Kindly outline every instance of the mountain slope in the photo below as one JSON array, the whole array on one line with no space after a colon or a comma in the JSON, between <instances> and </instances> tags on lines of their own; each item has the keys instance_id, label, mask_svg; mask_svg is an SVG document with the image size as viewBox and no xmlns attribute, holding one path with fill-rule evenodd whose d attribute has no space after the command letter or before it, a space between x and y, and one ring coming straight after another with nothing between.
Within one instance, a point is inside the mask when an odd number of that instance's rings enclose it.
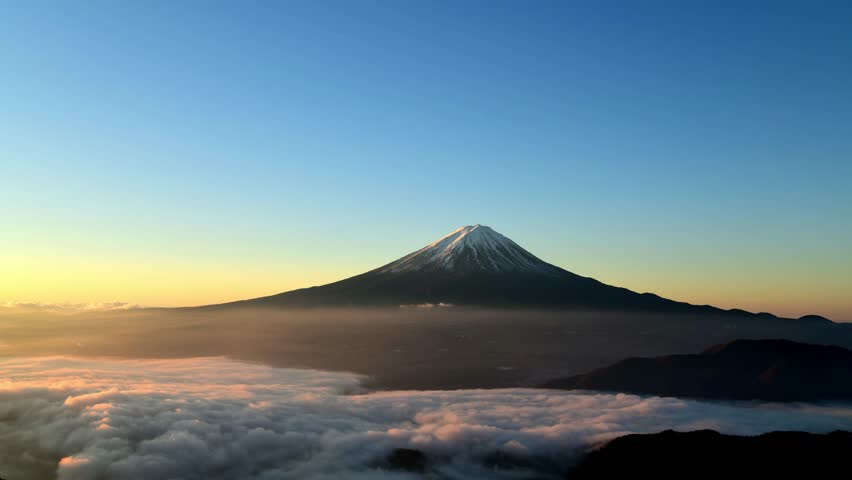
<instances>
[{"instance_id":1,"label":"mountain slope","mask_svg":"<svg viewBox=\"0 0 852 480\"><path fill-rule=\"evenodd\" d=\"M618 437L590 453L580 464L565 475L567 479L636 478L679 479L694 477L703 478L832 478L848 468L848 453L852 445L852 432L838 431L826 434L815 434L803 432L772 432L752 437L721 434L711 430L676 432L669 430L654 434L635 434Z\"/></svg>"},{"instance_id":2,"label":"mountain slope","mask_svg":"<svg viewBox=\"0 0 852 480\"><path fill-rule=\"evenodd\" d=\"M390 306L432 304L451 304L461 306L532 306L624 310L678 311L689 307L703 309L712 307L694 307L650 294L639 294L626 289L605 285L593 279L577 275L541 260L511 240L485 225L462 226L428 245L397 260L365 273L326 285L296 290L271 296L221 305L226 306L300 306Z\"/></svg>"},{"instance_id":3,"label":"mountain slope","mask_svg":"<svg viewBox=\"0 0 852 480\"><path fill-rule=\"evenodd\" d=\"M506 237L498 233L489 227L476 224L472 226L463 226L427 246L378 269L378 273L444 272L469 273L523 273L555 276L564 273L562 269L542 261Z\"/></svg>"},{"instance_id":4,"label":"mountain slope","mask_svg":"<svg viewBox=\"0 0 852 480\"><path fill-rule=\"evenodd\" d=\"M813 345L785 340L738 340L715 346L697 355L675 355L652 358L630 358L586 374L549 382L543 387L566 389L586 389L670 396L748 400L754 399L783 401L852 400L852 351L836 346Z\"/></svg>"},{"instance_id":5,"label":"mountain slope","mask_svg":"<svg viewBox=\"0 0 852 480\"><path fill-rule=\"evenodd\" d=\"M291 306L305 307L326 306L390 306L432 304L451 304L460 306L537 307L624 311L664 312L750 316L754 315L743 311L725 311L709 306L697 306L665 299L653 294L641 294L625 289L604 284L594 279L580 276L543 261L508 238L486 226L473 225L461 227L424 247L397 260L365 273L326 285L296 290L271 296L214 306L218 308L236 306L268 307ZM775 318L768 314L758 315Z\"/></svg>"}]
</instances>

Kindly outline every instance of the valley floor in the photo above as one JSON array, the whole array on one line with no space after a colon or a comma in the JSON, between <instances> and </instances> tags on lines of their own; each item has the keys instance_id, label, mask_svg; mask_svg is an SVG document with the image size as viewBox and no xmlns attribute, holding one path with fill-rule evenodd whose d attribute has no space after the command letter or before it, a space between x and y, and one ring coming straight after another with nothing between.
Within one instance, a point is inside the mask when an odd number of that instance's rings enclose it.
<instances>
[{"instance_id":1,"label":"valley floor","mask_svg":"<svg viewBox=\"0 0 852 480\"><path fill-rule=\"evenodd\" d=\"M34 313L0 316L0 356L73 355L136 358L180 358L204 356L224 356L282 367L300 367L352 372L369 376L369 386L384 389L443 389L519 387L536 386L550 379L583 373L631 356L650 356L698 352L711 345L741 338L784 338L812 343L831 343L852 348L852 325L808 323L791 320L746 318L742 320L656 315L527 310L480 310L437 308L298 310L237 310L221 312L170 310L145 310L95 314L61 315Z\"/></svg>"}]
</instances>

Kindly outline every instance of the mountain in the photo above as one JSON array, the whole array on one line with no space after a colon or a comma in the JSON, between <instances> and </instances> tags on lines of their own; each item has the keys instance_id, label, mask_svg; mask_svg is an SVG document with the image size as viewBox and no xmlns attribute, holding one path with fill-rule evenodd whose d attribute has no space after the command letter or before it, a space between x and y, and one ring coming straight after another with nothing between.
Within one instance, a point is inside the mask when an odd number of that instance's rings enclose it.
<instances>
[{"instance_id":1,"label":"mountain","mask_svg":"<svg viewBox=\"0 0 852 480\"><path fill-rule=\"evenodd\" d=\"M543 387L550 388L615 391L654 395L719 399L789 401L852 400L852 351L836 346L815 345L784 340L736 340L728 343L714 346L697 355L675 355L651 358L630 358L586 374L548 382Z\"/></svg>"},{"instance_id":2,"label":"mountain","mask_svg":"<svg viewBox=\"0 0 852 480\"><path fill-rule=\"evenodd\" d=\"M378 274L394 274L420 272L468 274L472 273L507 274L511 273L550 276L557 276L567 272L536 257L508 238L488 227L476 224L472 226L462 226L427 246L378 269Z\"/></svg>"},{"instance_id":3,"label":"mountain","mask_svg":"<svg viewBox=\"0 0 852 480\"><path fill-rule=\"evenodd\" d=\"M699 430L684 432L666 430L658 433L622 435L599 445L583 446L567 453L573 457L579 452L582 456L578 461L563 462L568 466L553 461L556 454L552 451L547 459L514 455L510 452L500 451L482 457L483 464L495 470L522 472L539 470L540 475L532 478L562 478L569 480L620 478L683 479L691 478L833 478L848 469L848 453L852 447L852 432L839 430L824 434L795 431L775 431L753 436L745 436L722 434L713 430ZM384 458L375 462L374 467L392 471L409 472L433 477L441 458L428 456L423 451L406 448L395 448ZM518 478L528 478L518 474Z\"/></svg>"},{"instance_id":4,"label":"mountain","mask_svg":"<svg viewBox=\"0 0 852 480\"><path fill-rule=\"evenodd\" d=\"M815 434L803 432L772 432L752 437L721 434L711 430L680 432L668 430L654 434L632 434L616 438L590 453L577 466L564 476L568 479L634 478L680 479L695 477L706 478L835 478L848 468L848 453L852 447L852 432L838 431L826 434Z\"/></svg>"},{"instance_id":5,"label":"mountain","mask_svg":"<svg viewBox=\"0 0 852 480\"><path fill-rule=\"evenodd\" d=\"M477 225L461 227L424 247L388 264L362 274L326 285L296 290L266 297L219 305L211 307L248 306L252 307L375 306L425 305L488 306L500 307L525 306L595 310L725 314L744 316L756 315L743 311L725 311L709 306L698 306L666 299L650 293L640 294L627 289L604 284L594 279L580 276L543 261L511 240L487 226ZM764 317L776 318L769 314L758 314Z\"/></svg>"}]
</instances>

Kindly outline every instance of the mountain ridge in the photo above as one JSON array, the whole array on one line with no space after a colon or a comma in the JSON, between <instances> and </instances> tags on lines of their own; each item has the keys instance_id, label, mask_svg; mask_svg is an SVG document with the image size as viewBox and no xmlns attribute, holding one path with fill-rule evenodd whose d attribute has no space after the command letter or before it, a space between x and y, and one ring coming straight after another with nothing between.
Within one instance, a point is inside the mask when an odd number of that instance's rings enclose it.
<instances>
[{"instance_id":1,"label":"mountain ridge","mask_svg":"<svg viewBox=\"0 0 852 480\"><path fill-rule=\"evenodd\" d=\"M852 445L852 432L837 430L824 434L790 431L776 431L754 436L727 435L711 430L700 430L685 432L668 430L653 434L630 434L616 438L593 450L565 475L565 479L636 478L679 479L695 476L702 478L831 478L847 468L847 453Z\"/></svg>"},{"instance_id":2,"label":"mountain ridge","mask_svg":"<svg viewBox=\"0 0 852 480\"><path fill-rule=\"evenodd\" d=\"M631 357L584 374L549 381L541 386L547 388L613 391L664 396L738 400L805 401L852 400L852 350L840 346L804 343L783 339L739 339L710 347L697 354L669 355L649 358Z\"/></svg>"},{"instance_id":3,"label":"mountain ridge","mask_svg":"<svg viewBox=\"0 0 852 480\"><path fill-rule=\"evenodd\" d=\"M737 309L726 310L708 305L698 305L667 299L653 293L638 293L625 288L605 284L593 278L581 276L540 259L507 237L484 225L475 224L460 227L419 249L372 270L328 284L298 289L258 298L192 308L283 307L399 306L425 304L438 304L475 307L528 307L616 311L632 311L768 318L780 318L768 313L753 313ZM816 322L831 321L818 316L802 316L801 321Z\"/></svg>"}]
</instances>

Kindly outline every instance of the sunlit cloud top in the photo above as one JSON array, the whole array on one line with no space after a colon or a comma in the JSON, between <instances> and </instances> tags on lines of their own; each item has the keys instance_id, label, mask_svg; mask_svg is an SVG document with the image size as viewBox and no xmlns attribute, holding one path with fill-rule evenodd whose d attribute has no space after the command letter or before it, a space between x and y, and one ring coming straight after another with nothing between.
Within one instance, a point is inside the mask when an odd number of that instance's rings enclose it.
<instances>
[{"instance_id":1,"label":"sunlit cloud top","mask_svg":"<svg viewBox=\"0 0 852 480\"><path fill-rule=\"evenodd\" d=\"M429 455L431 474L445 479L512 479L533 474L558 476L594 444L623 434L707 428L738 434L755 434L781 429L823 432L852 427L852 409L843 405L725 404L629 395L518 389L486 390L366 392L358 386L360 378L353 374L277 368L216 358L168 360L102 360L60 357L0 359L0 399L6 420L0 423L0 451L6 456L0 470L4 477L26 480L56 477L60 480L179 478L188 479L309 479L352 478L366 480L411 479L415 476L379 467L393 448L415 448ZM488 464L487 459L497 453L515 465L504 469Z\"/></svg>"}]
</instances>

